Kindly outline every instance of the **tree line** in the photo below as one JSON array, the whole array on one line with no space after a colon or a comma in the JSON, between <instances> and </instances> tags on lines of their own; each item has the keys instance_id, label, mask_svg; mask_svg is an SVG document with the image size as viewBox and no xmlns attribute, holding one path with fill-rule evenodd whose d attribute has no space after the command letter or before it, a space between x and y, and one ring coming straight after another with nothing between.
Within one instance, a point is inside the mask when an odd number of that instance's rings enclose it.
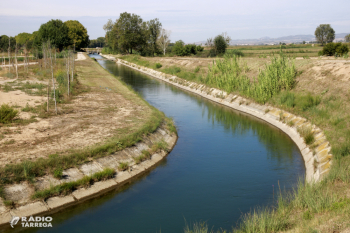
<instances>
[{"instance_id":1,"label":"tree line","mask_svg":"<svg viewBox=\"0 0 350 233\"><path fill-rule=\"evenodd\" d=\"M75 20L69 20L65 22L58 19L52 19L46 23L41 25L38 31L31 33L25 33L27 32L20 33L14 37L10 37L6 35L0 36L0 51L2 52L15 51L17 47L22 48L24 47L28 50L32 50L33 48L40 49L44 41L45 42L50 41L51 45L60 50L71 48L74 49L78 49L89 46L89 35L87 34L87 30L79 21Z\"/></svg>"},{"instance_id":2,"label":"tree line","mask_svg":"<svg viewBox=\"0 0 350 233\"><path fill-rule=\"evenodd\" d=\"M137 53L146 56L152 56L160 54L165 54L165 50L170 42L170 31L163 29L161 23L158 18L147 21L145 21L138 15L125 12L120 14L119 18L114 23L110 18L108 21L103 27L106 32L105 36L106 48L107 52L129 54Z\"/></svg>"},{"instance_id":3,"label":"tree line","mask_svg":"<svg viewBox=\"0 0 350 233\"><path fill-rule=\"evenodd\" d=\"M319 55L338 56L343 56L343 55L348 53L349 49L347 45L340 42L336 43L333 43L333 42L335 38L335 31L331 26L330 24L320 24L316 29L314 35L315 33L316 40L322 45L320 46L324 46L322 51L319 52ZM349 34L345 36L345 40L346 42L350 42L350 34Z\"/></svg>"}]
</instances>

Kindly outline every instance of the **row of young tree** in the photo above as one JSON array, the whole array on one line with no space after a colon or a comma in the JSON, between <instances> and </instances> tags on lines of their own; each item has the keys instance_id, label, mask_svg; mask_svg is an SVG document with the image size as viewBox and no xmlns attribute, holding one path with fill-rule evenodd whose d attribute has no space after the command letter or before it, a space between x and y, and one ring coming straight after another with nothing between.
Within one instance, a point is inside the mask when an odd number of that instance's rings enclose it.
<instances>
[{"instance_id":1,"label":"row of young tree","mask_svg":"<svg viewBox=\"0 0 350 233\"><path fill-rule=\"evenodd\" d=\"M125 12L120 14L119 18L114 23L110 18L108 21L103 27L106 32L105 38L106 40L106 45L108 52L127 54L131 54L136 52L142 55L153 56L156 54L164 54L170 42L170 36L171 32L162 28L162 25L158 18L147 21L145 21L138 15Z\"/></svg>"},{"instance_id":2,"label":"row of young tree","mask_svg":"<svg viewBox=\"0 0 350 233\"><path fill-rule=\"evenodd\" d=\"M17 48L21 49L24 47L28 50L36 49L40 49L43 43L50 40L51 44L60 50L71 48L74 49L78 49L86 47L89 45L89 37L87 33L87 29L77 20L69 20L65 22L58 19L54 20L51 20L46 23L41 25L38 31L31 33L20 33L14 37L10 37L6 35L0 36L0 52L6 52L10 51L14 52Z\"/></svg>"}]
</instances>

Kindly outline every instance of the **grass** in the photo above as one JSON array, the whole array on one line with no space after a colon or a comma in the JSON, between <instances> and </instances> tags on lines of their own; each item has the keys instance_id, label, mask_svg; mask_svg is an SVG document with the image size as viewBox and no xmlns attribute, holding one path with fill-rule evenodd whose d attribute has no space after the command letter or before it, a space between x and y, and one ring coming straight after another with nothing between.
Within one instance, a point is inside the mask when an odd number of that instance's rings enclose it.
<instances>
[{"instance_id":1,"label":"grass","mask_svg":"<svg viewBox=\"0 0 350 233\"><path fill-rule=\"evenodd\" d=\"M129 167L129 163L127 162L121 162L118 167L119 172L120 171L124 171L128 169Z\"/></svg>"},{"instance_id":2,"label":"grass","mask_svg":"<svg viewBox=\"0 0 350 233\"><path fill-rule=\"evenodd\" d=\"M90 176L86 176L79 180L65 183L55 186L45 190L38 191L33 194L31 198L35 200L37 199L41 200L45 200L51 197L65 195L67 195L71 193L75 190L82 187L88 187L92 185L96 182L106 180L114 177L115 173L114 169L109 168L105 168L103 171L95 173L94 174Z\"/></svg>"},{"instance_id":3,"label":"grass","mask_svg":"<svg viewBox=\"0 0 350 233\"><path fill-rule=\"evenodd\" d=\"M18 115L18 111L14 109L8 105L6 104L2 104L0 107L0 123L5 124L11 123Z\"/></svg>"},{"instance_id":4,"label":"grass","mask_svg":"<svg viewBox=\"0 0 350 233\"><path fill-rule=\"evenodd\" d=\"M299 128L298 131L300 134L304 139L305 144L310 145L315 141L315 138L313 133L311 127L306 127L308 128Z\"/></svg>"}]
</instances>

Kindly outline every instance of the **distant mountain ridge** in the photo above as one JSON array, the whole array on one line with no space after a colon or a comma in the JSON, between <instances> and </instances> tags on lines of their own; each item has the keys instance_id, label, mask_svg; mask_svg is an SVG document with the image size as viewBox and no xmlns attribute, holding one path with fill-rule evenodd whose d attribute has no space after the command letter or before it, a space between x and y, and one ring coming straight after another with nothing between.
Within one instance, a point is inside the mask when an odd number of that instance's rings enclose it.
<instances>
[{"instance_id":1,"label":"distant mountain ridge","mask_svg":"<svg viewBox=\"0 0 350 233\"><path fill-rule=\"evenodd\" d=\"M313 35L290 35L292 36L287 36L275 38L265 37L260 38L256 39L235 39L231 40L230 45L250 45L269 44L279 44L279 42L286 43L300 43L304 41L309 42L316 41L315 36ZM335 35L335 42L338 41L344 40L344 37L350 33L339 33ZM193 43L195 44L199 44L203 45L207 42L205 41L200 41L198 42Z\"/></svg>"}]
</instances>

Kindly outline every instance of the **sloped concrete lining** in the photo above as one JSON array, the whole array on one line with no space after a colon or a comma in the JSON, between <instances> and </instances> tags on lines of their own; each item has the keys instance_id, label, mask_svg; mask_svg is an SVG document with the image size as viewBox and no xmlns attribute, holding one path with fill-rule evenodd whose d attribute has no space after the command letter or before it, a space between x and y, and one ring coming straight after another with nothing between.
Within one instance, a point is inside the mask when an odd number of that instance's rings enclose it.
<instances>
[{"instance_id":1,"label":"sloped concrete lining","mask_svg":"<svg viewBox=\"0 0 350 233\"><path fill-rule=\"evenodd\" d=\"M251 115L263 120L279 128L291 138L298 147L305 162L306 174L306 178L307 182L317 182L323 178L329 172L332 161L332 154L330 154L330 147L329 143L324 136L321 129L307 121L306 119L292 114L278 108L266 105L261 105L254 103L250 100L236 95L229 94L221 90L207 87L204 85L192 82L145 67L128 62L118 58L115 62L129 67L161 80L188 91L199 95L215 102ZM298 132L298 128L311 127L312 131L316 137L316 142L313 144L317 147L313 150L304 143L304 140ZM292 126L288 126L285 122L292 122ZM112 57L106 55L100 55L108 58Z\"/></svg>"},{"instance_id":2,"label":"sloped concrete lining","mask_svg":"<svg viewBox=\"0 0 350 233\"><path fill-rule=\"evenodd\" d=\"M143 141L138 143L134 146L115 153L111 155L97 159L82 165L77 168L71 168L63 171L63 175L62 179L57 179L50 175L48 176L37 178L35 182L31 186L28 182L23 182L19 184L13 184L5 187L6 200L15 202L17 208L10 209L4 205L4 201L0 198L0 226L6 226L13 216L24 217L39 215L48 215L51 213L56 212L71 205L75 205L84 201L100 195L106 192L119 187L129 182L148 171L166 157L168 152L163 151L153 154L150 159L136 165L133 158L142 154L142 150L150 149L152 144L148 145L145 141L150 142L149 137L158 138L158 141L163 140L167 143L170 152L175 145L177 140L177 136L167 130L164 124L153 133L156 137L149 135L143 139ZM126 171L118 171L114 178L104 181L97 182L87 188L81 188L66 196L52 197L44 201L31 200L31 196L35 190L43 190L62 183L66 182L79 180L85 176L89 176L106 168L111 168L116 170L120 162L130 161L130 168Z\"/></svg>"}]
</instances>

